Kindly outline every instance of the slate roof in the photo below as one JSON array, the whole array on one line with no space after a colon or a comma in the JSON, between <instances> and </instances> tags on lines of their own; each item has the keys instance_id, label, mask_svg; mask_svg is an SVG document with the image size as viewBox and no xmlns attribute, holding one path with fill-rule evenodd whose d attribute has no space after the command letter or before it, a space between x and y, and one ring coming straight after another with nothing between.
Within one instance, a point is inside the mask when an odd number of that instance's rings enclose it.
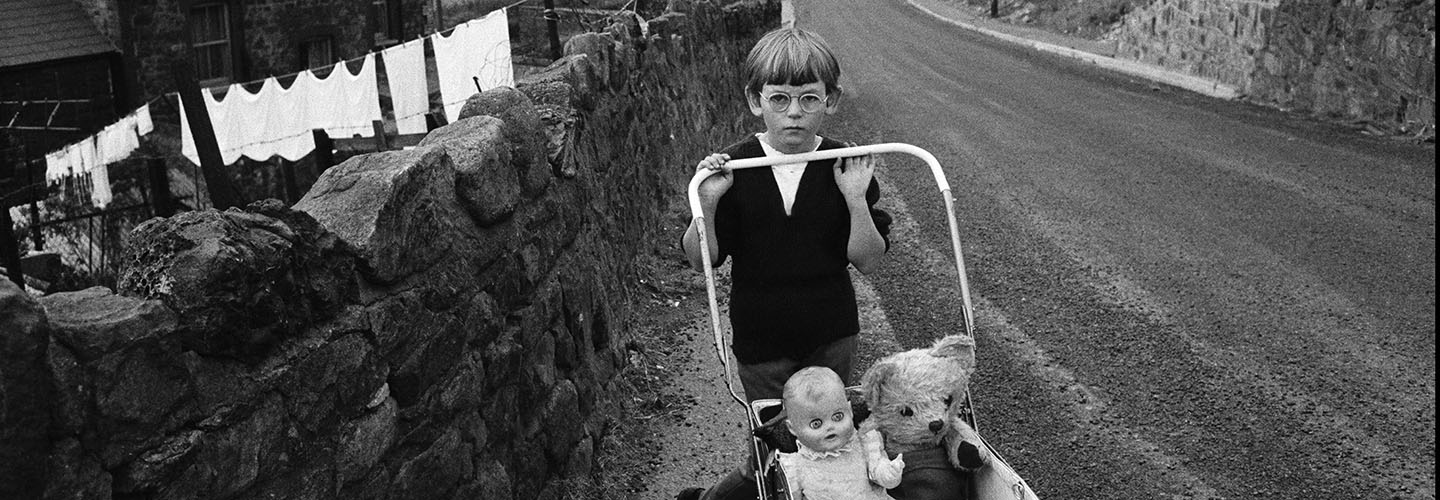
<instances>
[{"instance_id":1,"label":"slate roof","mask_svg":"<svg viewBox=\"0 0 1440 500\"><path fill-rule=\"evenodd\" d=\"M98 31L89 18L73 0L0 0L0 51L0 68L116 51L115 45Z\"/></svg>"}]
</instances>

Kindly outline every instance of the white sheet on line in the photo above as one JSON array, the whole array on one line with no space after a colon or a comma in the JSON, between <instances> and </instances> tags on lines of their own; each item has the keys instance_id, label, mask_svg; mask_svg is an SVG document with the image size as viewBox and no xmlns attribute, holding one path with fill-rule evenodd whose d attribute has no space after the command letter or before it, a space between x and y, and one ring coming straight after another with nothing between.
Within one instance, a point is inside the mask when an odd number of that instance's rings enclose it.
<instances>
[{"instance_id":1,"label":"white sheet on line","mask_svg":"<svg viewBox=\"0 0 1440 500\"><path fill-rule=\"evenodd\" d=\"M500 9L480 18L456 26L449 37L435 34L431 37L434 50L439 87L448 121L455 121L466 100L477 91L475 78L478 78L480 88L488 89L500 86L514 86L508 35L508 19L505 9Z\"/></svg>"},{"instance_id":2,"label":"white sheet on line","mask_svg":"<svg viewBox=\"0 0 1440 500\"><path fill-rule=\"evenodd\" d=\"M309 71L301 72L287 90L273 77L266 80L259 91L252 94L237 84L231 85L224 100L216 100L209 89L201 89L223 161L228 165L243 156L262 161L277 156L293 161L299 160L314 149L312 129L322 128L332 137L373 136L372 121L381 119L373 53L366 55L358 74L351 74L343 62L337 63L323 80ZM182 104L182 153L195 164L200 162Z\"/></svg>"},{"instance_id":3,"label":"white sheet on line","mask_svg":"<svg viewBox=\"0 0 1440 500\"><path fill-rule=\"evenodd\" d=\"M382 52L398 133L403 134L423 133L427 131L425 115L429 108L429 101L424 54L424 38L419 38L406 43L390 47Z\"/></svg>"}]
</instances>

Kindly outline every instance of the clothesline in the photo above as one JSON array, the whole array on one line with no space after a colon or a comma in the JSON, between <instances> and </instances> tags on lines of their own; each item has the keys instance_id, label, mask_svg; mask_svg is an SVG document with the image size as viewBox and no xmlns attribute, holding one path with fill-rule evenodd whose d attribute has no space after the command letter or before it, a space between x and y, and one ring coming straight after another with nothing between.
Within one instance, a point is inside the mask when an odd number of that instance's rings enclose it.
<instances>
[{"instance_id":1,"label":"clothesline","mask_svg":"<svg viewBox=\"0 0 1440 500\"><path fill-rule=\"evenodd\" d=\"M252 85L257 83L261 83L270 78L275 78L281 80L292 78L306 72L313 72L316 67L276 76L269 76L248 81L237 83L241 86ZM438 30L429 35L424 36L412 39L398 45L405 45L416 41L420 41L437 34L444 36L448 33L452 33L456 28L475 19L471 19L451 27L444 30ZM376 54L378 52L368 52L353 58L341 60L336 62L343 62L347 65L363 59L368 56ZM487 13L486 15L501 10L507 10L514 7L534 0L519 0L517 1ZM208 87L207 89L216 89L228 87L235 84L227 84L222 86ZM177 94L175 91L169 94ZM383 49L379 52L385 52Z\"/></svg>"},{"instance_id":2,"label":"clothesline","mask_svg":"<svg viewBox=\"0 0 1440 500\"><path fill-rule=\"evenodd\" d=\"M223 163L231 163L243 156L262 161L277 155L296 162L315 149L312 130L323 129L333 137L374 136L373 121L384 119L379 103L378 63L384 61L395 125L400 134L424 133L428 128L423 115L430 111L430 98L423 41L428 38L433 46L436 82L448 121L456 120L467 98L477 92L477 84L489 88L514 85L506 9L499 9L457 25L445 36L442 32L365 55L358 74L353 74L345 61L337 62L323 80L308 72L300 72L288 89L274 77L265 78L259 90L253 91L231 83L223 99L216 99L212 89L203 89L201 98L209 115ZM182 154L193 163L199 163L198 150L181 106Z\"/></svg>"},{"instance_id":3,"label":"clothesline","mask_svg":"<svg viewBox=\"0 0 1440 500\"><path fill-rule=\"evenodd\" d=\"M316 67L276 76L270 76L239 83L237 84L243 86L261 83L270 78L275 78L279 80L295 77L305 72L313 72ZM133 114L142 107L152 104L159 100L167 98L179 99L179 92L171 91L156 96L150 99L146 103L131 110L129 114ZM422 40L427 37L436 34L443 34L452 33L456 28L466 23L460 23L447 29L435 31L430 35L413 39L398 45L403 45ZM366 57L376 54L376 52L368 52L362 55L336 62L343 62L347 65L362 60ZM519 0L500 8L508 9L534 0ZM236 84L227 84L218 86L205 88L210 90L226 88ZM58 148L56 151L65 148Z\"/></svg>"},{"instance_id":4,"label":"clothesline","mask_svg":"<svg viewBox=\"0 0 1440 500\"><path fill-rule=\"evenodd\" d=\"M519 0L485 15L401 44L335 63L323 81L314 76L313 68L284 75L203 89L204 101L217 89L239 90L253 98L259 95L245 90L242 86L263 83L260 92L286 92L300 86L302 76L309 73L316 84L333 83L340 86L339 69L351 80L365 80L358 85L372 89L363 97L377 102L366 106L380 120L374 58L378 54L385 60L390 83L394 117L401 134L425 131L424 115L430 111L423 55L423 41L429 37L436 46L436 63L441 75L440 85L442 106L452 121L472 91L467 91L470 85L479 86L482 77L491 85L496 83L514 85L509 66L509 48L506 10L532 0ZM148 107L161 99L181 116L182 153L194 162L198 160L184 115L178 92L171 91L154 97L125 116L95 134L47 154L47 182L78 173L89 173L94 185L92 201L98 208L109 202L108 177L101 166L123 159L139 146L138 137L146 134L153 128ZM246 156L274 156L288 142L289 159L296 161L298 149L313 150L314 144L297 144L312 141L311 129L325 128L338 135L349 136L348 132L373 133L369 120L351 119L357 123L328 127L306 122L303 129L287 130L280 136L247 141L224 149L231 154L228 163L238 158L237 151L248 150L253 153ZM103 136L123 122L134 119L143 114L144 131L138 131L133 140L122 141L122 146L99 152L95 146ZM476 43L484 38L471 23L488 20L502 22L496 31L503 33L499 42L488 45L488 52L482 57L458 55L465 49L483 45ZM391 74L392 57L396 67L414 63L399 61L402 47L414 51L409 56L419 62L419 68L407 68L411 74ZM244 127L256 128L256 124L234 120L232 130L240 130ZM365 60L359 75L350 73L349 64ZM279 85L279 78L296 78L288 90ZM241 100L227 94L223 102L239 104ZM212 125L225 122L212 114ZM408 78L412 80L398 86L396 80ZM266 82L276 79L273 91ZM218 105L218 101L211 101L207 106ZM344 105L334 109L351 109Z\"/></svg>"}]
</instances>

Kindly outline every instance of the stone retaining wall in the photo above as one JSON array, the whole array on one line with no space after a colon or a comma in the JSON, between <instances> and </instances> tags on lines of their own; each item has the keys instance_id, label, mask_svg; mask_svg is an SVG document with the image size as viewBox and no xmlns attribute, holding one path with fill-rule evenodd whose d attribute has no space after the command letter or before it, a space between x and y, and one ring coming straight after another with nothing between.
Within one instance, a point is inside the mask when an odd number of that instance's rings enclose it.
<instances>
[{"instance_id":1,"label":"stone retaining wall","mask_svg":"<svg viewBox=\"0 0 1440 500\"><path fill-rule=\"evenodd\" d=\"M1366 121L1397 132L1433 132L1435 88L1435 5L1433 0L1341 0L1320 3L1301 0L1158 0L1127 15L1118 33L1117 56L1151 63L1236 86L1256 102L1348 121Z\"/></svg>"},{"instance_id":2,"label":"stone retaining wall","mask_svg":"<svg viewBox=\"0 0 1440 500\"><path fill-rule=\"evenodd\" d=\"M1264 48L1270 19L1280 0L1157 0L1150 5L1126 15L1117 42L1117 56L1136 60L1208 78L1243 89L1247 87L1254 71L1256 55Z\"/></svg>"},{"instance_id":3,"label":"stone retaining wall","mask_svg":"<svg viewBox=\"0 0 1440 500\"><path fill-rule=\"evenodd\" d=\"M456 122L430 133L417 148L358 156L330 169L293 208L270 199L242 210L189 212L137 226L119 286L32 298L5 281L0 288L0 498L233 499L521 499L586 498L597 446L612 426L619 371L623 369L636 260L651 250L665 209L677 199L694 158L741 134L732 119L744 113L736 67L758 35L778 22L778 2L748 2L723 8L699 1L673 3L673 11L653 20L619 19L606 32L573 37L563 60L517 84L473 96Z\"/></svg>"}]
</instances>

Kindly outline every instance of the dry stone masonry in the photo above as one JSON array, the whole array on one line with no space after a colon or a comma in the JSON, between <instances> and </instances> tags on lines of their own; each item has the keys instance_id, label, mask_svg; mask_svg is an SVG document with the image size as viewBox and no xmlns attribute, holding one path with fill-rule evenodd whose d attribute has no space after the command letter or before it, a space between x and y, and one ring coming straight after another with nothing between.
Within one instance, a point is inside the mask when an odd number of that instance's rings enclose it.
<instances>
[{"instance_id":1,"label":"dry stone masonry","mask_svg":"<svg viewBox=\"0 0 1440 500\"><path fill-rule=\"evenodd\" d=\"M1338 0L1324 3L1306 0L1158 0L1127 15L1118 33L1117 55L1170 68L1238 87L1254 101L1341 120L1369 122L1389 131L1433 133L1435 89L1435 4L1433 0Z\"/></svg>"},{"instance_id":2,"label":"dry stone masonry","mask_svg":"<svg viewBox=\"0 0 1440 500\"><path fill-rule=\"evenodd\" d=\"M0 498L87 499L583 499L597 448L612 425L638 257L651 250L666 207L678 202L690 159L739 134L723 117L741 116L738 76L730 73L756 38L778 22L778 2L752 1L729 5L676 1L670 13L645 22L620 16L608 30L571 39L564 59L510 88L496 88L470 98L459 120L431 132L417 148L358 156L328 170L293 208L272 199L229 211L190 212L146 222L131 234L132 247L116 291L101 287L35 298L0 279Z\"/></svg>"}]
</instances>

